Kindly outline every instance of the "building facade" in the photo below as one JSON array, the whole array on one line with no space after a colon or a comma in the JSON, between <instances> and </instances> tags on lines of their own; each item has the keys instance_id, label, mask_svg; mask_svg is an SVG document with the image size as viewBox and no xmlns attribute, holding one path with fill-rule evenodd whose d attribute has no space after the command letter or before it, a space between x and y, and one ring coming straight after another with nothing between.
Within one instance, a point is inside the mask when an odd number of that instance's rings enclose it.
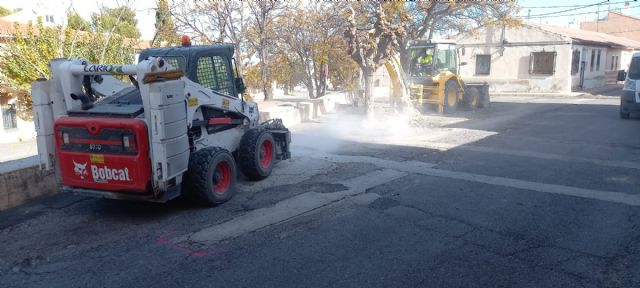
<instances>
[{"instance_id":1,"label":"building facade","mask_svg":"<svg viewBox=\"0 0 640 288\"><path fill-rule=\"evenodd\" d=\"M494 92L514 92L567 93L578 90L599 87L615 81L617 71L627 66L632 52L636 49L640 49L640 42L599 33L561 27L527 24L517 27L489 27L480 29L471 35L466 35L457 39L461 63L466 62L461 68L460 74L466 81L487 81L490 85L490 90Z\"/></svg>"}]
</instances>

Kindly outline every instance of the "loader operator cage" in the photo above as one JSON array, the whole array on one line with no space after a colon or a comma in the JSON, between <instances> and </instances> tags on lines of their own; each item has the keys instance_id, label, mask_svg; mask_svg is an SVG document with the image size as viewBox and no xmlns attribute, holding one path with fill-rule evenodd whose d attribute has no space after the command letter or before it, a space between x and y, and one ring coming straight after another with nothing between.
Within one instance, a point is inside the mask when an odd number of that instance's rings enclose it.
<instances>
[{"instance_id":1,"label":"loader operator cage","mask_svg":"<svg viewBox=\"0 0 640 288\"><path fill-rule=\"evenodd\" d=\"M447 70L457 74L457 58L455 44L433 44L429 46L415 46L410 48L410 75L413 77L421 77L433 75L433 71Z\"/></svg>"}]
</instances>

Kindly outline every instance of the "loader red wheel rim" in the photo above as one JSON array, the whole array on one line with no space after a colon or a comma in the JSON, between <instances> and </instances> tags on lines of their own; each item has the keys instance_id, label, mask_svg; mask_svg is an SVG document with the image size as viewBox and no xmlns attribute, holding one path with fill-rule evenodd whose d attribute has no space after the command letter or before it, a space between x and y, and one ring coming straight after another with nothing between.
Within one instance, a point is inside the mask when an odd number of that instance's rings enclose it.
<instances>
[{"instance_id":1,"label":"loader red wheel rim","mask_svg":"<svg viewBox=\"0 0 640 288\"><path fill-rule=\"evenodd\" d=\"M260 164L263 168L267 168L271 165L273 156L273 144L269 139L265 139L262 143L260 147L259 158Z\"/></svg>"},{"instance_id":2,"label":"loader red wheel rim","mask_svg":"<svg viewBox=\"0 0 640 288\"><path fill-rule=\"evenodd\" d=\"M231 168L230 164L226 161L222 161L217 164L213 177L213 184L215 193L225 193L228 189L231 184L232 177Z\"/></svg>"}]
</instances>

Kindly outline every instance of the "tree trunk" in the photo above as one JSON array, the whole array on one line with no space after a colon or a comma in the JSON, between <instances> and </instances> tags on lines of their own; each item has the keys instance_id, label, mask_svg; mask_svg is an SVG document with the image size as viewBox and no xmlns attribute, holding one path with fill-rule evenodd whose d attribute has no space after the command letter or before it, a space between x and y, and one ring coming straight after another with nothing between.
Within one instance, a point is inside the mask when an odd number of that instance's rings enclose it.
<instances>
[{"instance_id":1,"label":"tree trunk","mask_svg":"<svg viewBox=\"0 0 640 288\"><path fill-rule=\"evenodd\" d=\"M311 80L312 79L309 79L304 83L308 91L308 94L310 99L314 99L314 89L313 84Z\"/></svg>"},{"instance_id":2,"label":"tree trunk","mask_svg":"<svg viewBox=\"0 0 640 288\"><path fill-rule=\"evenodd\" d=\"M310 100L315 98L314 92L313 77L312 72L310 69L308 61L304 61L305 71L304 80L302 81L307 89Z\"/></svg>"},{"instance_id":3,"label":"tree trunk","mask_svg":"<svg viewBox=\"0 0 640 288\"><path fill-rule=\"evenodd\" d=\"M324 96L326 91L326 73L325 66L326 64L321 63L320 66L321 66L319 74L317 75L318 81L317 80L316 93L317 97Z\"/></svg>"},{"instance_id":4,"label":"tree trunk","mask_svg":"<svg viewBox=\"0 0 640 288\"><path fill-rule=\"evenodd\" d=\"M364 100L365 112L368 117L373 117L374 111L374 107L372 83L373 73L373 69L366 69L363 74L365 83Z\"/></svg>"},{"instance_id":5,"label":"tree trunk","mask_svg":"<svg viewBox=\"0 0 640 288\"><path fill-rule=\"evenodd\" d=\"M290 85L289 83L285 83L283 86L283 91L284 95L290 95L290 91L291 91Z\"/></svg>"},{"instance_id":6,"label":"tree trunk","mask_svg":"<svg viewBox=\"0 0 640 288\"><path fill-rule=\"evenodd\" d=\"M267 101L273 100L273 94L271 88L271 84L268 78L268 68L266 60L266 52L264 48L262 48L260 52L261 60L260 58L261 74L261 85L262 91L264 95L264 100Z\"/></svg>"},{"instance_id":7,"label":"tree trunk","mask_svg":"<svg viewBox=\"0 0 640 288\"><path fill-rule=\"evenodd\" d=\"M313 67L313 83L315 87L316 91L315 98L319 97L321 96L320 91L320 87L318 70L316 61L313 61L312 65Z\"/></svg>"}]
</instances>

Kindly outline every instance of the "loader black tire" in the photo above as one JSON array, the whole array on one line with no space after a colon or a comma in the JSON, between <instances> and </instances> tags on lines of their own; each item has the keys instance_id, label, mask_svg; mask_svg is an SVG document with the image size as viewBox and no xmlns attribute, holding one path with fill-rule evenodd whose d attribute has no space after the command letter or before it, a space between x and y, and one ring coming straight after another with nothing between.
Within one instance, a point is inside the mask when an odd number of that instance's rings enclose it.
<instances>
[{"instance_id":1,"label":"loader black tire","mask_svg":"<svg viewBox=\"0 0 640 288\"><path fill-rule=\"evenodd\" d=\"M219 147L208 147L195 152L190 155L189 166L184 183L186 189L185 194L194 201L205 206L214 206L225 202L231 199L235 193L237 177L237 170L234 159L228 151Z\"/></svg>"},{"instance_id":2,"label":"loader black tire","mask_svg":"<svg viewBox=\"0 0 640 288\"><path fill-rule=\"evenodd\" d=\"M245 176L250 180L256 181L261 180L267 177L271 174L276 159L276 143L272 135L266 129L259 127L248 130L242 137L238 153L239 165L240 169Z\"/></svg>"},{"instance_id":3,"label":"loader black tire","mask_svg":"<svg viewBox=\"0 0 640 288\"><path fill-rule=\"evenodd\" d=\"M473 109L479 107L480 107L481 95L480 91L475 87L466 87L464 93L464 103L465 107L469 109Z\"/></svg>"},{"instance_id":4,"label":"loader black tire","mask_svg":"<svg viewBox=\"0 0 640 288\"><path fill-rule=\"evenodd\" d=\"M480 95L479 97L478 108L488 108L490 104L490 96L488 93L488 91L486 91L478 94Z\"/></svg>"},{"instance_id":5,"label":"loader black tire","mask_svg":"<svg viewBox=\"0 0 640 288\"><path fill-rule=\"evenodd\" d=\"M451 79L446 82L445 85L443 101L444 113L450 112L456 108L458 104L459 96L459 89L457 81Z\"/></svg>"}]
</instances>

